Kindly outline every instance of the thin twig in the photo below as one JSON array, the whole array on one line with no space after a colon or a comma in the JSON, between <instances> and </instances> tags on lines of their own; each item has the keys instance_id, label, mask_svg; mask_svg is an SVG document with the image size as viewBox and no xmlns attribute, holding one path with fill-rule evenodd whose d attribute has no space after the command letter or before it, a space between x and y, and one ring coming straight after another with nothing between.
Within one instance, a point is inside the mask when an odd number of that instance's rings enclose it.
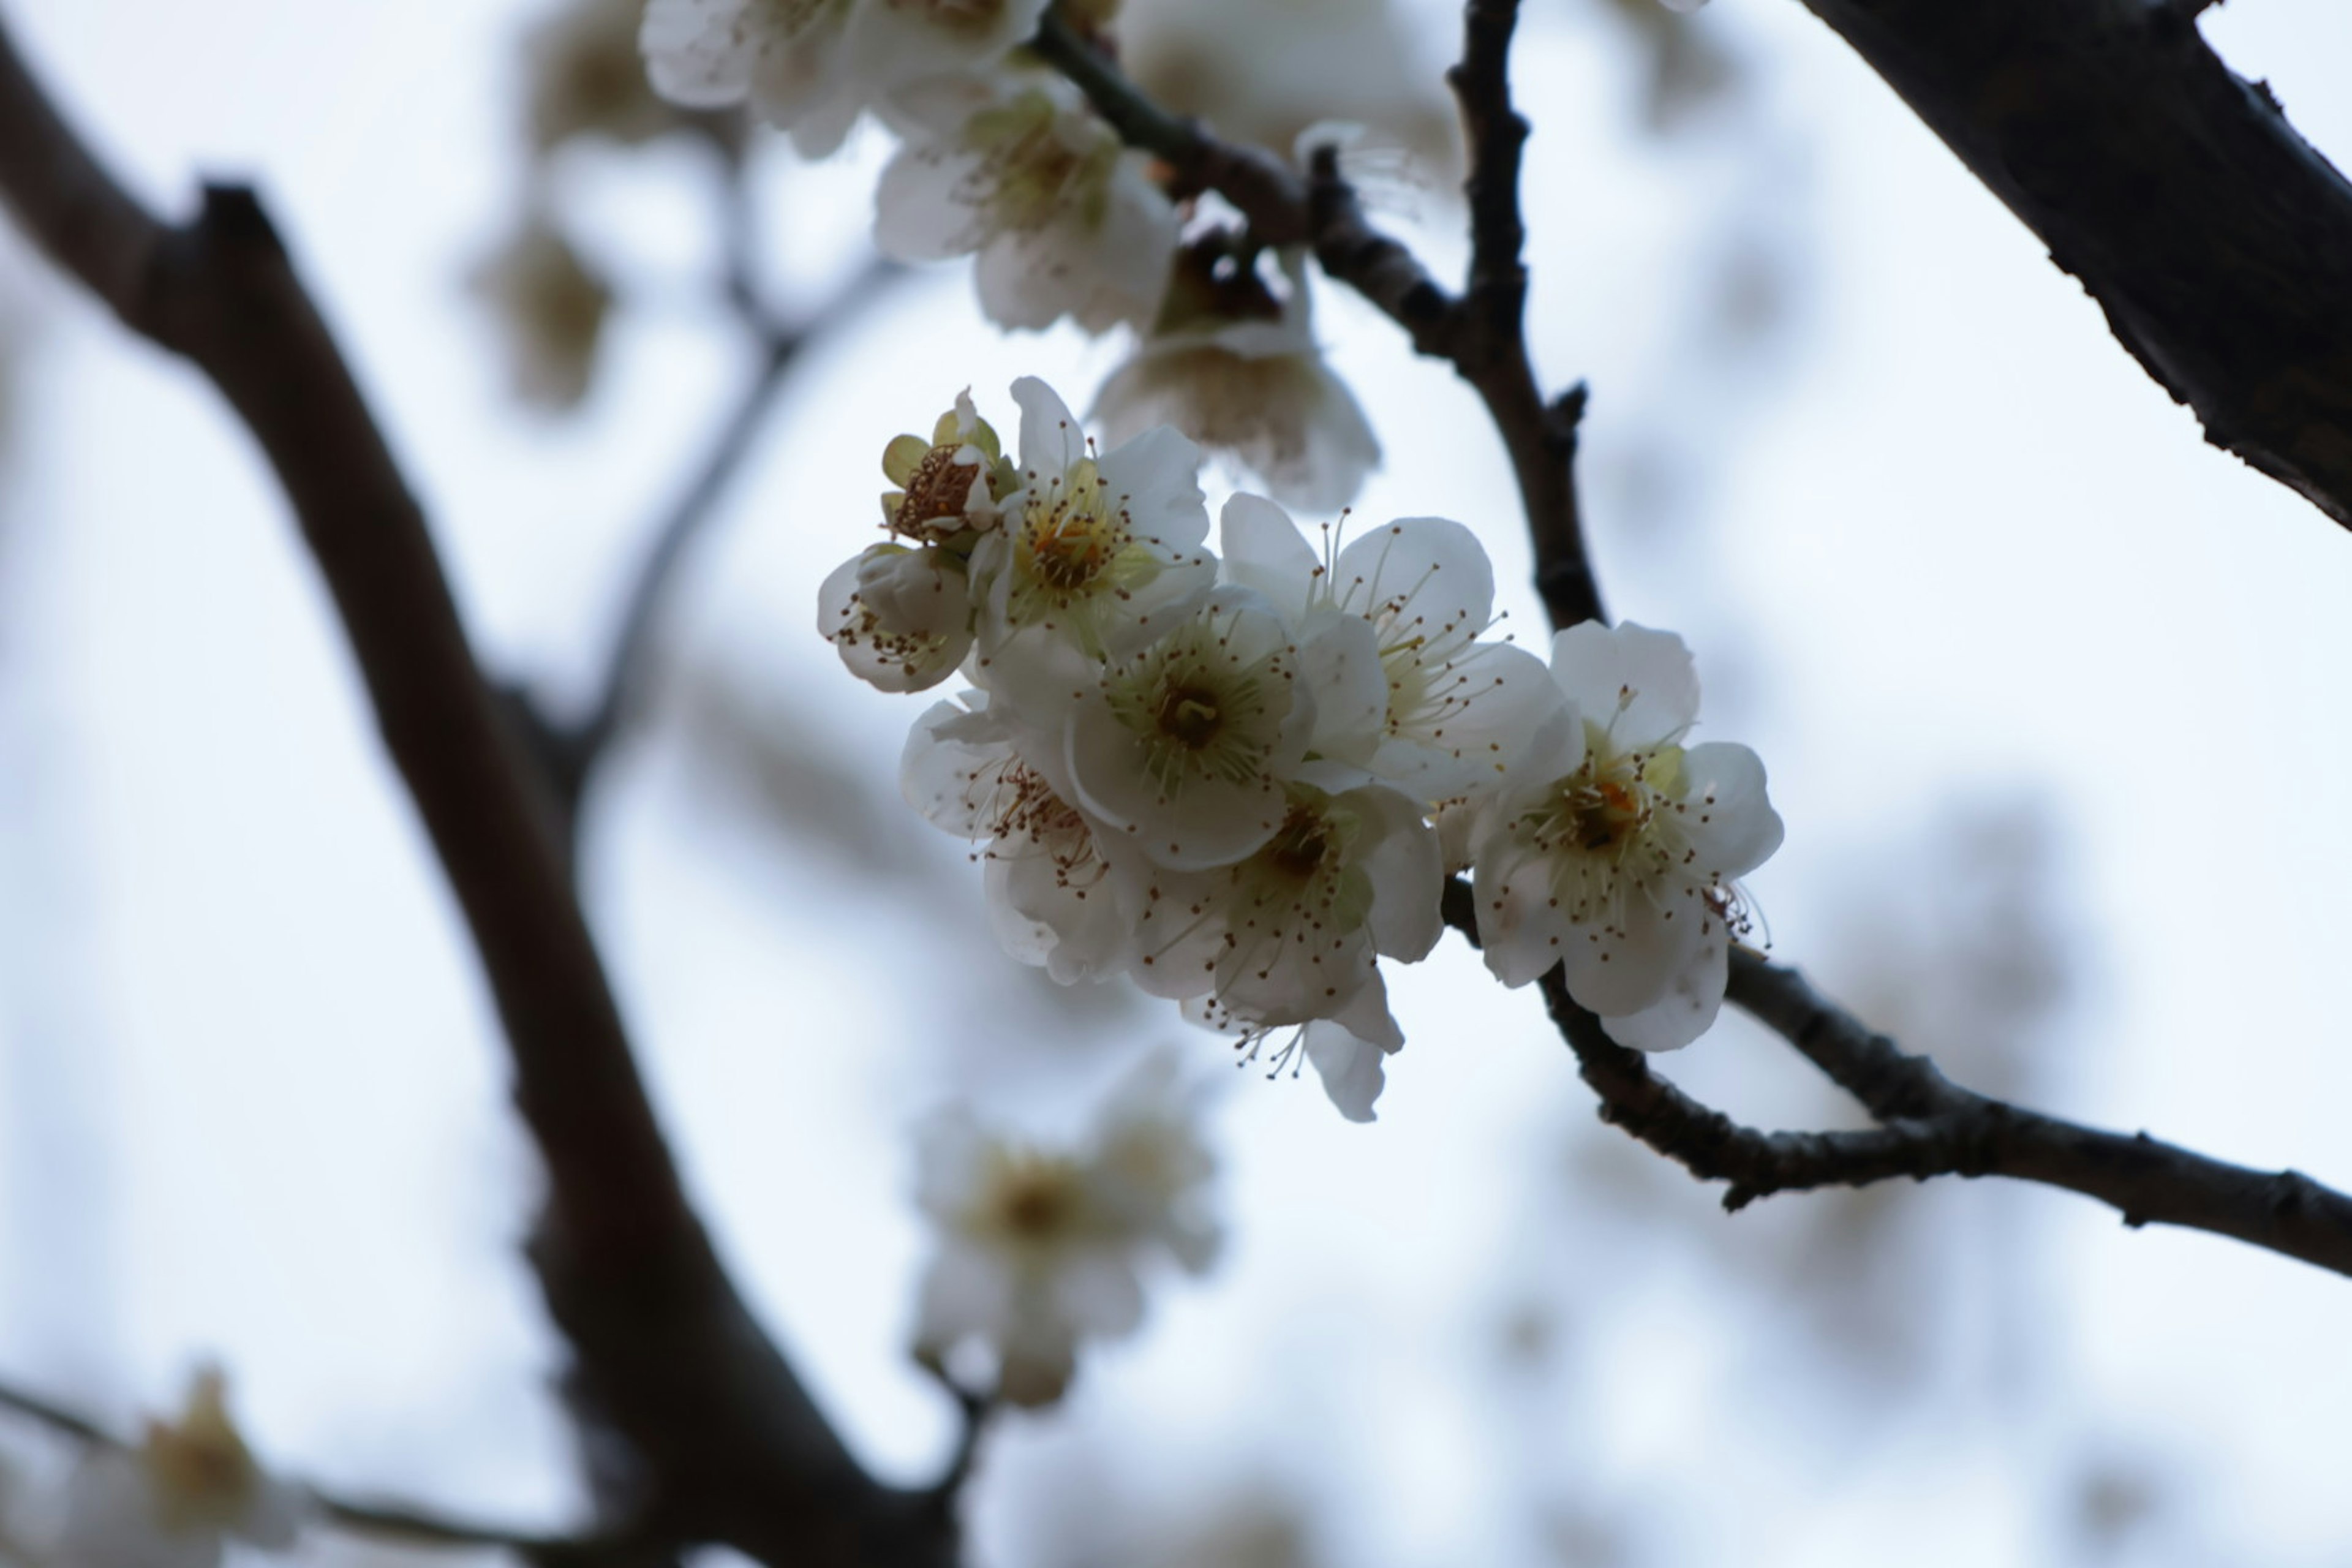
<instances>
[{"instance_id":1,"label":"thin twig","mask_svg":"<svg viewBox=\"0 0 2352 1568\"><path fill-rule=\"evenodd\" d=\"M1816 1132L1763 1131L1739 1124L1653 1073L1646 1058L1611 1040L1598 1019L1570 997L1561 968L1538 981L1548 1011L1600 1101L1600 1116L1705 1180L1726 1182L1725 1207L1735 1212L1762 1196L1832 1186L1858 1187L1897 1177L1999 1176L2070 1190L2108 1204L2132 1226L2163 1223L2222 1235L2342 1274L2352 1275L2352 1199L2293 1171L2266 1172L2229 1164L2140 1133L2129 1136L2083 1126L1969 1091L1824 999L1796 972L1736 948L1727 998L1785 1038L1874 1115L1876 1128ZM1477 943L1476 911L1467 883L1452 879L1441 904L1447 922Z\"/></svg>"},{"instance_id":2,"label":"thin twig","mask_svg":"<svg viewBox=\"0 0 2352 1568\"><path fill-rule=\"evenodd\" d=\"M1048 10L1030 47L1073 81L1124 139L1170 164L1178 192L1214 189L1240 211L1261 245L1308 244L1327 274L1354 289L1406 331L1418 353L1447 361L1478 393L1507 449L1528 516L1536 551L1536 585L1556 626L1606 616L1587 554L1574 479L1578 427L1588 397L1581 384L1548 402L1540 392L1525 342L1517 174L1526 125L1510 106L1507 55L1518 8L1507 0L1475 0L1466 11L1465 58L1453 74L1471 142L1470 199L1475 252L1467 288L1458 299L1438 283L1404 246L1370 225L1332 149L1318 149L1306 179L1262 150L1221 142L1197 123L1168 114L1137 88L1055 10Z\"/></svg>"}]
</instances>

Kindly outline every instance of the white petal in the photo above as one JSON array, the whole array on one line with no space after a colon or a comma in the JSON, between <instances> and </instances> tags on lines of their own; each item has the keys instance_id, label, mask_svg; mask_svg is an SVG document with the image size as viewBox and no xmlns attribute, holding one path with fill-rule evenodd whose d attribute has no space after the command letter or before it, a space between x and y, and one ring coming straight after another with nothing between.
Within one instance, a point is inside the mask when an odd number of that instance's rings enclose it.
<instances>
[{"instance_id":1,"label":"white petal","mask_svg":"<svg viewBox=\"0 0 2352 1568\"><path fill-rule=\"evenodd\" d=\"M1666 994L1698 953L1709 926L1720 927L1695 885L1664 889L1656 901L1639 894L1630 896L1613 929L1582 929L1565 937L1562 954L1570 994L1583 1008L1605 1016L1622 1016L1646 1008Z\"/></svg>"},{"instance_id":2,"label":"white petal","mask_svg":"<svg viewBox=\"0 0 2352 1568\"><path fill-rule=\"evenodd\" d=\"M1718 1016L1727 986L1728 938L1719 920L1695 957L1678 974L1665 995L1650 1006L1633 1015L1601 1019L1606 1032L1620 1044L1636 1049L1654 1052L1682 1048L1704 1034Z\"/></svg>"},{"instance_id":3,"label":"white petal","mask_svg":"<svg viewBox=\"0 0 2352 1568\"><path fill-rule=\"evenodd\" d=\"M1461 523L1440 518L1406 518L1380 527L1349 543L1337 561L1332 591L1342 605L1360 613L1380 613L1394 626L1397 635L1418 635L1434 641L1466 641L1483 632L1491 617L1494 592L1492 565L1475 535Z\"/></svg>"},{"instance_id":4,"label":"white petal","mask_svg":"<svg viewBox=\"0 0 2352 1568\"><path fill-rule=\"evenodd\" d=\"M750 85L752 52L740 39L746 0L649 0L641 26L639 43L655 91L671 101L696 108L718 108L742 101Z\"/></svg>"},{"instance_id":5,"label":"white petal","mask_svg":"<svg viewBox=\"0 0 2352 1568\"><path fill-rule=\"evenodd\" d=\"M1376 1121L1374 1106L1384 1087L1384 1053L1381 1047L1358 1037L1335 1022L1318 1021L1306 1026L1304 1047L1308 1058L1317 1070L1328 1098L1348 1121L1361 1123Z\"/></svg>"},{"instance_id":6,"label":"white petal","mask_svg":"<svg viewBox=\"0 0 2352 1568\"><path fill-rule=\"evenodd\" d=\"M1196 445L1172 428L1161 426L1148 430L1105 454L1098 466L1108 496L1127 514L1137 535L1177 552L1195 552L1203 544L1209 531L1205 499L1198 479L1202 457Z\"/></svg>"},{"instance_id":7,"label":"white petal","mask_svg":"<svg viewBox=\"0 0 2352 1568\"><path fill-rule=\"evenodd\" d=\"M1304 617L1311 587L1321 574L1316 552L1287 513L1273 500L1245 492L1236 492L1226 501L1220 517L1223 579L1257 591L1294 625Z\"/></svg>"},{"instance_id":8,"label":"white petal","mask_svg":"<svg viewBox=\"0 0 2352 1568\"><path fill-rule=\"evenodd\" d=\"M1589 621L1559 632L1554 638L1552 665L1555 679L1588 721L1609 731L1620 751L1634 749L1680 735L1696 719L1699 706L1699 687L1693 656L1678 636L1627 623L1612 629Z\"/></svg>"},{"instance_id":9,"label":"white petal","mask_svg":"<svg viewBox=\"0 0 2352 1568\"><path fill-rule=\"evenodd\" d=\"M1025 375L1012 384L1012 395L1020 410L1019 460L1025 484L1035 479L1050 479L1064 473L1086 454L1083 428L1058 395L1040 378Z\"/></svg>"},{"instance_id":10,"label":"white petal","mask_svg":"<svg viewBox=\"0 0 2352 1568\"><path fill-rule=\"evenodd\" d=\"M1440 904L1444 878L1443 854L1436 832L1424 821L1419 804L1391 789L1374 787L1349 793L1340 803L1363 813L1375 826L1379 841L1364 855L1364 868L1373 882L1374 898L1369 922L1381 954L1407 963L1419 962L1433 950L1444 931Z\"/></svg>"},{"instance_id":11,"label":"white petal","mask_svg":"<svg viewBox=\"0 0 2352 1568\"><path fill-rule=\"evenodd\" d=\"M1381 745L1389 709L1389 683L1381 659L1378 637L1370 623L1357 617L1328 615L1312 619L1301 630L1297 655L1298 684L1315 704L1316 722L1308 748L1327 757L1347 761L1369 759Z\"/></svg>"},{"instance_id":12,"label":"white petal","mask_svg":"<svg viewBox=\"0 0 2352 1568\"><path fill-rule=\"evenodd\" d=\"M1777 851L1785 835L1781 820L1768 801L1764 766L1752 749L1732 742L1711 742L1690 748L1684 755L1688 785L1678 823L1697 858L1690 869L1711 879L1728 880L1755 869Z\"/></svg>"},{"instance_id":13,"label":"white petal","mask_svg":"<svg viewBox=\"0 0 2352 1568\"><path fill-rule=\"evenodd\" d=\"M1483 957L1491 972L1507 987L1530 984L1561 961L1565 943L1575 936L1552 896L1548 862L1513 843L1507 832L1491 823L1484 826L1476 837L1474 887ZM1491 811L1494 817L1506 820L1515 810L1507 795Z\"/></svg>"}]
</instances>

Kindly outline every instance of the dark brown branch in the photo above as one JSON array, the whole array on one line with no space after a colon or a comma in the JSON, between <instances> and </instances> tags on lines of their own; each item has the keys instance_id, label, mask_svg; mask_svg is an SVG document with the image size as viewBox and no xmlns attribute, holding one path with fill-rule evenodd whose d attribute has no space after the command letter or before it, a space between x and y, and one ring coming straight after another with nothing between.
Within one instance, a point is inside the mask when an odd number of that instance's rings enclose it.
<instances>
[{"instance_id":1,"label":"dark brown branch","mask_svg":"<svg viewBox=\"0 0 2352 1568\"><path fill-rule=\"evenodd\" d=\"M631 1444L645 1470L646 1515L681 1540L722 1540L766 1561L947 1563L954 1545L922 1496L878 1487L858 1468L741 1301L687 1198L647 1099L601 962L574 899L552 826L553 805L481 679L421 513L340 353L251 190L209 185L196 217L176 227L153 219L94 161L0 32L0 191L31 237L142 335L194 363L234 407L271 463L337 607L391 758L402 775L467 921L509 1044L518 1107L548 1171L548 1196L530 1251L552 1317L572 1345L580 1394Z\"/></svg>"},{"instance_id":2,"label":"dark brown branch","mask_svg":"<svg viewBox=\"0 0 2352 1568\"><path fill-rule=\"evenodd\" d=\"M1816 1132L1761 1131L1738 1123L1651 1072L1646 1057L1611 1041L1598 1019L1573 1001L1557 967L1538 983L1549 1013L1600 1101L1600 1117L1681 1164L1698 1179L1727 1183L1724 1206L1733 1212L1772 1194L1839 1186L1859 1187L1895 1177L1999 1176L2071 1190L2111 1205L2129 1226L2169 1224L2223 1235L2343 1274L2352 1275L2352 1200L2294 1172L2262 1172L2219 1162L2140 1133L2129 1136L2087 1128L1971 1092L1821 997L1798 973L1735 948L1727 998L1780 1034L1873 1113L1876 1128ZM1444 918L1476 945L1476 910L1467 884L1453 878L1444 890Z\"/></svg>"},{"instance_id":3,"label":"dark brown branch","mask_svg":"<svg viewBox=\"0 0 2352 1568\"><path fill-rule=\"evenodd\" d=\"M1307 180L1262 150L1221 142L1195 122L1171 116L1151 102L1062 16L1050 9L1030 47L1071 79L1124 139L1170 164L1178 192L1215 190L1242 212L1259 244L1308 244L1327 275L1354 289L1406 331L1418 353L1449 362L1480 395L1507 450L1528 518L1536 555L1536 584L1556 626L1606 617L1584 543L1573 474L1578 428L1587 398L1581 384L1547 403L1535 377L1524 336L1525 272L1518 257L1524 237L1517 196L1519 151L1528 128L1509 104L1507 56L1518 9L1515 0L1475 0L1466 8L1465 58L1451 78L1462 100L1473 162L1468 184L1475 250L1466 290L1457 299L1432 278L1407 248L1370 224L1331 148L1318 150Z\"/></svg>"},{"instance_id":4,"label":"dark brown branch","mask_svg":"<svg viewBox=\"0 0 2352 1568\"><path fill-rule=\"evenodd\" d=\"M2302 493L2337 522L2352 527L2352 184L2295 132L2265 87L2236 78L2202 41L2191 18L2202 5L2170 0L1804 0L1889 83L2101 305L2116 337L2155 379L2201 419L2208 439Z\"/></svg>"}]
</instances>

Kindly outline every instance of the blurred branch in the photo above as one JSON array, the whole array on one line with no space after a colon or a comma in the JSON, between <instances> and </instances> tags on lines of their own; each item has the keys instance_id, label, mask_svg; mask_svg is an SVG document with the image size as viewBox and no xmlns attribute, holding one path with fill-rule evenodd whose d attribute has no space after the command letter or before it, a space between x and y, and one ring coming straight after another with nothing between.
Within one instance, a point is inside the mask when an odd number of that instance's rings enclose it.
<instances>
[{"instance_id":1,"label":"blurred branch","mask_svg":"<svg viewBox=\"0 0 2352 1568\"><path fill-rule=\"evenodd\" d=\"M1601 1101L1600 1116L1706 1181L1726 1181L1725 1207L1731 1212L1773 1194L1835 1186L1860 1187L1895 1177L1999 1176L2072 1190L2117 1208L2128 1226L2164 1223L2222 1235L2342 1274L2352 1275L2352 1199L2293 1171L2270 1173L2228 1164L2141 1133L2128 1136L2084 1127L1967 1090L1820 996L1798 973L1735 947L1727 998L1780 1035L1862 1104L1880 1124L1871 1129L1814 1132L1763 1131L1739 1124L1651 1072L1647 1057L1611 1041L1597 1017L1573 1002L1557 966L1538 982L1549 1015ZM1477 944L1475 908L1467 885L1456 877L1446 887L1443 906L1447 922Z\"/></svg>"},{"instance_id":2,"label":"blurred branch","mask_svg":"<svg viewBox=\"0 0 2352 1568\"><path fill-rule=\"evenodd\" d=\"M2266 85L2242 80L2206 46L2194 23L2200 0L1805 0L2045 245L2057 267L2077 278L2104 310L2116 336L2154 379L2200 416L2207 439L2300 492L2337 522L2352 528L2352 184L2294 131Z\"/></svg>"},{"instance_id":3,"label":"blurred branch","mask_svg":"<svg viewBox=\"0 0 2352 1568\"><path fill-rule=\"evenodd\" d=\"M176 226L154 219L98 164L0 31L0 191L30 237L140 334L190 361L214 383L257 439L278 478L340 615L382 731L466 918L508 1040L518 1108L546 1164L548 1198L528 1250L553 1320L571 1343L581 1399L625 1439L644 1470L644 1525L682 1540L720 1540L762 1560L813 1565L880 1561L943 1565L954 1556L953 1533L923 1494L881 1487L862 1471L744 1305L691 1207L652 1110L599 956L574 898L553 828L554 806L481 678L421 512L342 357L252 190L208 184L197 215Z\"/></svg>"},{"instance_id":4,"label":"blurred branch","mask_svg":"<svg viewBox=\"0 0 2352 1568\"><path fill-rule=\"evenodd\" d=\"M1433 279L1405 247L1370 225L1331 147L1318 148L1306 178L1262 150L1221 142L1198 124L1159 109L1055 9L1048 9L1031 47L1071 79L1124 139L1170 164L1178 194L1214 190L1246 217L1254 238L1265 245L1308 244L1326 274L1353 288L1405 330L1418 353L1447 361L1478 394L1507 449L1528 519L1536 558L1536 585L1556 626L1606 617L1586 550L1574 481L1577 430L1588 397L1582 384L1547 403L1538 385L1524 336L1525 273L1517 193L1519 155L1528 127L1510 104L1507 57L1518 10L1516 0L1473 0L1465 8L1464 59L1451 73L1471 145L1470 197L1473 254L1466 288L1457 298Z\"/></svg>"},{"instance_id":5,"label":"blurred branch","mask_svg":"<svg viewBox=\"0 0 2352 1568\"><path fill-rule=\"evenodd\" d=\"M738 148L719 144L727 163L723 222L726 267L722 288L730 310L760 352L751 375L664 517L650 530L652 542L630 588L621 622L587 714L574 724L559 721L524 691L508 691L556 796L564 840L576 846L581 802L590 776L641 701L652 666L660 612L681 564L749 455L794 363L812 341L852 320L905 274L902 267L877 257L842 284L827 301L799 322L787 322L767 302L757 280L757 237L752 194Z\"/></svg>"}]
</instances>

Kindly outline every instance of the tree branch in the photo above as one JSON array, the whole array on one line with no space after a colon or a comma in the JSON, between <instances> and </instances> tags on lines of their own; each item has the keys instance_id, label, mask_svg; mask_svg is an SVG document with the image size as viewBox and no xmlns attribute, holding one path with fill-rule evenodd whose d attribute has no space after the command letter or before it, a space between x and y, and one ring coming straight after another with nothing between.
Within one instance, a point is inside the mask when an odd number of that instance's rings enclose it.
<instances>
[{"instance_id":1,"label":"tree branch","mask_svg":"<svg viewBox=\"0 0 2352 1568\"><path fill-rule=\"evenodd\" d=\"M1174 173L1177 193L1214 190L1244 214L1255 238L1266 245L1308 244L1326 274L1355 289L1405 330L1418 353L1447 361L1479 393L1510 458L1534 536L1537 587L1556 626L1606 617L1584 542L1573 473L1578 427L1588 397L1581 384L1547 404L1536 380L1524 336L1525 271L1518 258L1524 237L1517 193L1519 154L1528 128L1509 104L1507 54L1517 15L1517 0L1475 0L1466 7L1465 58L1450 76L1462 102L1473 159L1468 182L1475 244L1467 288L1458 299L1432 278L1405 247L1370 225L1331 147L1318 149L1306 180L1262 149L1222 143L1196 122L1176 118L1151 102L1059 14L1049 8L1030 47L1070 79L1127 142L1159 156Z\"/></svg>"},{"instance_id":2,"label":"tree branch","mask_svg":"<svg viewBox=\"0 0 2352 1568\"><path fill-rule=\"evenodd\" d=\"M2052 259L2099 301L2117 339L2158 382L2200 417L2207 438L2303 494L2337 522L2352 528L2352 184L2292 129L2267 87L2236 78L2199 37L2191 0L1805 0L2048 247Z\"/></svg>"},{"instance_id":3,"label":"tree branch","mask_svg":"<svg viewBox=\"0 0 2352 1568\"><path fill-rule=\"evenodd\" d=\"M277 474L337 607L390 754L430 837L476 944L514 1064L516 1103L547 1167L548 1198L529 1250L552 1318L572 1345L579 1392L630 1444L644 1465L646 1515L680 1540L720 1540L767 1561L948 1563L954 1542L919 1494L879 1487L860 1469L741 1301L687 1198L649 1103L600 960L571 889L549 796L482 680L419 510L341 354L250 189L207 185L198 216L176 227L153 219L110 177L61 119L0 29L0 191L31 237L142 335L189 360L213 382L255 437Z\"/></svg>"},{"instance_id":4,"label":"tree branch","mask_svg":"<svg viewBox=\"0 0 2352 1568\"><path fill-rule=\"evenodd\" d=\"M1780 1035L1871 1112L1878 1127L1819 1132L1762 1131L1737 1123L1651 1071L1647 1058L1610 1039L1597 1018L1574 1002L1557 966L1538 982L1549 1013L1600 1100L1599 1116L1705 1180L1727 1182L1724 1207L1735 1212L1762 1196L1832 1186L1860 1187L1895 1177L1999 1176L2074 1191L2117 1208L2127 1226L2168 1224L2224 1235L2342 1274L2352 1275L2352 1200L2294 1171L2267 1173L2225 1163L2140 1133L2128 1136L2084 1127L1967 1090L1821 997L1799 973L1735 947L1727 998ZM1468 886L1456 877L1446 885L1441 906L1446 921L1477 945L1476 909Z\"/></svg>"}]
</instances>

